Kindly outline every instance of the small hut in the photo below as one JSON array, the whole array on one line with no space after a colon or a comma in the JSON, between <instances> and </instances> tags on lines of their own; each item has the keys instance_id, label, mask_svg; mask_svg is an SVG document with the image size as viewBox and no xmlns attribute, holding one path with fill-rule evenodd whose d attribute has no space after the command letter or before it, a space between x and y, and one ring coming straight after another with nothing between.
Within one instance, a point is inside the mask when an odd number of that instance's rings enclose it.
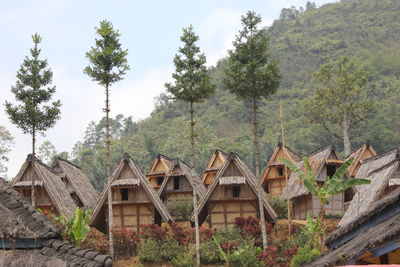
<instances>
[{"instance_id":1,"label":"small hut","mask_svg":"<svg viewBox=\"0 0 400 267\"><path fill-rule=\"evenodd\" d=\"M377 156L377 153L369 143L363 143L357 148L349 155L345 158L347 159L354 158L354 162L353 163L349 169L348 173L351 178L357 177L356 176L356 175L364 160L373 157Z\"/></svg>"},{"instance_id":2,"label":"small hut","mask_svg":"<svg viewBox=\"0 0 400 267\"><path fill-rule=\"evenodd\" d=\"M144 175L136 164L126 152L123 158L118 165L111 177L113 213L113 229L119 229L124 228L137 229L143 224L155 223L160 225L162 221L169 222L173 220L171 216L146 177ZM104 233L108 233L108 225L107 221L108 215L108 197L107 186L104 190L91 218L90 225Z\"/></svg>"},{"instance_id":3,"label":"small hut","mask_svg":"<svg viewBox=\"0 0 400 267\"><path fill-rule=\"evenodd\" d=\"M158 191L171 167L173 163L173 159L164 155L160 154L153 161L152 165L149 171L146 175L150 182L153 188L157 191Z\"/></svg>"},{"instance_id":4,"label":"small hut","mask_svg":"<svg viewBox=\"0 0 400 267\"><path fill-rule=\"evenodd\" d=\"M350 223L344 227L337 228L326 241L329 250L312 262L305 265L311 267L348 265L355 264L359 265L374 264L400 264L400 188L398 188L382 199L369 206L363 213Z\"/></svg>"},{"instance_id":5,"label":"small hut","mask_svg":"<svg viewBox=\"0 0 400 267\"><path fill-rule=\"evenodd\" d=\"M400 186L400 152L398 148L382 155L366 160L361 166L356 176L359 178L369 179L371 183L367 185L358 186L357 193L351 202L349 207L339 223L339 226L344 226L356 220L358 216L367 210L373 203L386 196L386 195Z\"/></svg>"},{"instance_id":6,"label":"small hut","mask_svg":"<svg viewBox=\"0 0 400 267\"><path fill-rule=\"evenodd\" d=\"M318 199L309 192L304 185L300 177L294 172L290 176L287 187L284 190L283 195L290 198L292 202L293 217L294 219L303 220L307 218L307 213L311 213L313 216L317 216L319 211L319 204ZM307 155L306 156L310 163L314 173L318 184L322 185L326 179L327 176L332 177L336 170L343 162L343 161L339 159L337 154L333 146L327 146L327 147L319 149ZM329 203L325 206L327 214L344 214L344 209L345 193L343 192L333 196ZM304 164L299 161L298 166L300 167Z\"/></svg>"},{"instance_id":7,"label":"small hut","mask_svg":"<svg viewBox=\"0 0 400 267\"><path fill-rule=\"evenodd\" d=\"M265 220L270 222L276 219L277 215L267 201L267 195L258 183L256 177L245 163L236 153L230 153L211 184L207 190L206 194L201 200L198 205L197 211L200 225L207 220L209 227L213 229L233 227L235 217L246 217L251 216L259 218L259 204L258 197L260 192L262 196L262 201L265 211ZM194 214L192 214L191 221L194 221Z\"/></svg>"},{"instance_id":8,"label":"small hut","mask_svg":"<svg viewBox=\"0 0 400 267\"><path fill-rule=\"evenodd\" d=\"M48 214L53 214L58 216L64 213L67 218L72 217L77 206L75 202L71 197L68 191L62 181L60 176L59 176L50 168L38 159L33 160L33 157L30 153L19 171L12 184L15 189L24 196L29 199L31 198L31 188L33 175L35 178L35 185L36 207L41 209L44 212Z\"/></svg>"},{"instance_id":9,"label":"small hut","mask_svg":"<svg viewBox=\"0 0 400 267\"><path fill-rule=\"evenodd\" d=\"M205 187L208 188L208 187L213 181L218 171L224 163L226 160L228 156L228 154L222 151L217 149L218 150L215 150L210 159L206 167L201 176L201 180Z\"/></svg>"},{"instance_id":10,"label":"small hut","mask_svg":"<svg viewBox=\"0 0 400 267\"><path fill-rule=\"evenodd\" d=\"M299 156L288 147L281 144L283 143L278 143L278 144L269 160L268 164L265 169L261 177L260 182L261 185L266 192L272 196L280 196L286 186L285 173L285 166L281 160L283 158L290 161L294 164L300 160ZM288 180L292 172L287 167L287 178Z\"/></svg>"},{"instance_id":11,"label":"small hut","mask_svg":"<svg viewBox=\"0 0 400 267\"><path fill-rule=\"evenodd\" d=\"M39 212L21 195L4 180L0 178L0 214L1 218L0 229L0 266L103 266L112 266L112 258L107 255L102 255L98 252L78 248L60 240L61 236L61 231L49 220Z\"/></svg>"},{"instance_id":12,"label":"small hut","mask_svg":"<svg viewBox=\"0 0 400 267\"><path fill-rule=\"evenodd\" d=\"M60 176L63 183L65 187L68 191L71 197L75 202L77 206L81 207L85 207L89 208L94 209L96 204L97 204L98 198L96 191L92 185L89 180L80 167L68 161L57 156L54 159L50 166L52 170Z\"/></svg>"},{"instance_id":13,"label":"small hut","mask_svg":"<svg viewBox=\"0 0 400 267\"><path fill-rule=\"evenodd\" d=\"M189 167L186 163L181 160L177 158L173 162L171 168L163 182L158 192L159 195L163 202L174 200L191 201L193 200L193 190L199 200L203 197L206 191L206 189L198 177L193 169Z\"/></svg>"}]
</instances>

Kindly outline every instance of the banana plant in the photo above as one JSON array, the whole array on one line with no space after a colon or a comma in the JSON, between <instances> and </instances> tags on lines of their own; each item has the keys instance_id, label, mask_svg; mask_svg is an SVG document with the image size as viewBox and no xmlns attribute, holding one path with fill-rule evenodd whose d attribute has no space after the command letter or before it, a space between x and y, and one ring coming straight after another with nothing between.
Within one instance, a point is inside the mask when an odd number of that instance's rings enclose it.
<instances>
[{"instance_id":1,"label":"banana plant","mask_svg":"<svg viewBox=\"0 0 400 267\"><path fill-rule=\"evenodd\" d=\"M319 248L322 253L324 249L324 239L326 226L324 220L326 210L325 205L329 203L330 198L350 188L358 185L369 184L371 180L356 178L345 179L345 175L354 161L354 157L345 161L336 171L332 177L327 176L323 186L318 186L315 174L307 157L303 157L303 163L304 169L283 158L281 160L291 171L296 173L302 180L304 185L309 192L318 199L320 208L316 223L319 228L317 232L319 232Z\"/></svg>"}]
</instances>

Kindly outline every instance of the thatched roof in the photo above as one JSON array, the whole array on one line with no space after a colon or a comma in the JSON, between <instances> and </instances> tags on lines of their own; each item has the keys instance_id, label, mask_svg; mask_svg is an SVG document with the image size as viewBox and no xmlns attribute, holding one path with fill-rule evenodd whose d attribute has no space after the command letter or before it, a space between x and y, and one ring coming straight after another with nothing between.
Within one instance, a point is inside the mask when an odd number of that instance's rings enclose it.
<instances>
[{"instance_id":1,"label":"thatched roof","mask_svg":"<svg viewBox=\"0 0 400 267\"><path fill-rule=\"evenodd\" d=\"M198 197L199 199L203 197L206 191L205 187L198 177L198 176L193 168L189 167L186 163L178 158L176 158L173 163L167 175L159 189L158 194L161 195L166 187L167 184L170 178L174 176L184 176L189 182L193 190Z\"/></svg>"},{"instance_id":2,"label":"thatched roof","mask_svg":"<svg viewBox=\"0 0 400 267\"><path fill-rule=\"evenodd\" d=\"M72 217L77 206L76 205L62 181L60 176L53 172L53 170L36 158L34 166L32 166L33 158L31 154L29 154L25 162L18 173L13 182L13 186L20 187L21 185L21 181L25 182L31 180L33 177L24 177L25 172L31 167L33 169L33 173L36 173L36 180L43 182L43 186L50 198L52 202L59 214L65 214L68 219Z\"/></svg>"},{"instance_id":3,"label":"thatched roof","mask_svg":"<svg viewBox=\"0 0 400 267\"><path fill-rule=\"evenodd\" d=\"M339 226L342 227L354 221L364 212L375 202L382 197L382 195L389 184L389 180L395 176L398 169L399 171L400 158L399 153L397 158L392 156L394 154L386 154L386 156L373 160L368 161L363 164L359 172L363 170L362 174L367 173L367 177L359 176L357 173L357 178L363 178L371 180L370 184L359 187L357 192L350 204L346 212L340 221ZM382 164L384 162L387 164L375 169L378 165L378 163ZM395 158L391 162L387 163L387 159ZM365 172L367 168L370 172Z\"/></svg>"},{"instance_id":4,"label":"thatched roof","mask_svg":"<svg viewBox=\"0 0 400 267\"><path fill-rule=\"evenodd\" d=\"M15 239L43 239L56 238L60 236L60 230L46 218L46 217L31 206L27 199L20 194L14 189L4 180L0 178L0 215L1 219L0 228L0 238Z\"/></svg>"},{"instance_id":5,"label":"thatched roof","mask_svg":"<svg viewBox=\"0 0 400 267\"><path fill-rule=\"evenodd\" d=\"M371 252L371 256L379 256L390 251L389 244L393 250L400 241L400 187L390 194L372 205L354 221L346 226L335 230L327 240L326 243L330 249L317 259L305 266L333 266L349 264L355 264L359 257L368 252ZM386 249L382 250L382 248L389 248L389 250Z\"/></svg>"},{"instance_id":6,"label":"thatched roof","mask_svg":"<svg viewBox=\"0 0 400 267\"><path fill-rule=\"evenodd\" d=\"M83 171L80 167L68 161L57 156L54 159L51 165L52 171L60 170L67 179L72 186L78 197L85 207L94 208L98 200L98 196L96 191Z\"/></svg>"},{"instance_id":7,"label":"thatched roof","mask_svg":"<svg viewBox=\"0 0 400 267\"><path fill-rule=\"evenodd\" d=\"M158 154L158 156L154 159L151 167L149 171L146 175L146 176L163 175L164 175L169 171L173 164L174 160L173 158L166 156L162 154ZM160 163L163 167L164 171L157 171L157 168L156 168Z\"/></svg>"},{"instance_id":8,"label":"thatched roof","mask_svg":"<svg viewBox=\"0 0 400 267\"><path fill-rule=\"evenodd\" d=\"M197 209L198 215L201 214L206 207L206 205L210 197L218 185L223 184L225 185L230 184L236 184L243 179L249 186L258 198L259 194L257 193L261 193L262 201L264 208L266 212L265 216L271 221L275 220L277 217L276 213L267 201L267 195L261 187L258 182L256 177L244 161L235 153L231 152L225 162L221 168L218 172L212 184L208 188L206 193L199 203ZM223 175L231 162L239 169L243 176L242 175L240 179L236 176L232 177L232 176L227 177ZM194 221L194 214L193 212L189 220Z\"/></svg>"},{"instance_id":9,"label":"thatched roof","mask_svg":"<svg viewBox=\"0 0 400 267\"><path fill-rule=\"evenodd\" d=\"M365 159L377 156L377 153L369 143L364 143L359 146L346 157L346 161L347 160L354 157L354 161L350 167L348 171L348 174L353 177L355 176L356 172L358 172L357 167L361 165Z\"/></svg>"},{"instance_id":10,"label":"thatched roof","mask_svg":"<svg viewBox=\"0 0 400 267\"><path fill-rule=\"evenodd\" d=\"M272 166L283 165L283 162L280 161L280 158L277 158L278 154L281 149L286 156L286 159L291 161L293 163L300 161L300 157L292 150L287 146L282 146L284 145L280 142L279 142L273 153L270 158L269 157L268 163L263 172L260 179L260 184L264 184L264 183L267 178L268 173Z\"/></svg>"},{"instance_id":11,"label":"thatched roof","mask_svg":"<svg viewBox=\"0 0 400 267\"><path fill-rule=\"evenodd\" d=\"M147 194L164 221L167 222L173 221L172 217L159 197L156 192L152 187L150 183L128 153L125 153L123 157L114 171L111 176L111 183L115 185L119 183L133 185L137 186L141 186ZM107 185L102 193L100 200L97 204L89 224L97 228L100 219L103 214L104 216L104 204L108 197L107 193L108 187ZM134 175L131 179L118 179L121 172L125 166L129 167Z\"/></svg>"},{"instance_id":12,"label":"thatched roof","mask_svg":"<svg viewBox=\"0 0 400 267\"><path fill-rule=\"evenodd\" d=\"M312 169L314 173L317 178L317 181L325 181L326 176L321 176L320 174L322 170L324 165L331 160L335 160L335 163L341 163L341 161L336 161L338 160L338 156L333 146L329 145L329 146L319 149L306 155L311 165ZM292 172L288 181L288 184L284 190L282 194L285 198L288 197L291 199L296 197L300 197L300 196L309 194L309 192L304 185L300 177L294 172ZM303 165L303 161L297 163L297 166L302 167Z\"/></svg>"},{"instance_id":13,"label":"thatched roof","mask_svg":"<svg viewBox=\"0 0 400 267\"><path fill-rule=\"evenodd\" d=\"M112 258L107 255L103 255L98 252L75 247L63 241L57 240L61 235L60 229L41 213L36 210L29 202L5 181L0 178L0 214L1 218L0 229L0 266L112 266ZM11 248L19 248L17 249L7 250Z\"/></svg>"},{"instance_id":14,"label":"thatched roof","mask_svg":"<svg viewBox=\"0 0 400 267\"><path fill-rule=\"evenodd\" d=\"M202 183L204 184L208 172L214 172L219 170L219 168L214 166L215 162L217 162L217 160L219 160L224 163L229 156L229 155L223 151L218 149L216 149L213 153L208 162L206 167L203 171L201 175L200 175Z\"/></svg>"}]
</instances>

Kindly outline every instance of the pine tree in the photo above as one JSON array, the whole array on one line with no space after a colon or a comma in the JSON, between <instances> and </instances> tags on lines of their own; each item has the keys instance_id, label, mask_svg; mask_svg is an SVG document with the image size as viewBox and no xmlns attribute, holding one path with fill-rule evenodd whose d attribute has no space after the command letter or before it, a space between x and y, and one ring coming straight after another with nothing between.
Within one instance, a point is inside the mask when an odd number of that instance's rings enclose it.
<instances>
[{"instance_id":1,"label":"pine tree","mask_svg":"<svg viewBox=\"0 0 400 267\"><path fill-rule=\"evenodd\" d=\"M61 104L59 100L53 102L49 105L44 105L50 101L56 90L56 86L51 86L52 82L53 74L51 70L48 66L47 60L41 60L39 57L41 50L38 46L42 39L40 35L36 34L32 35L34 47L30 49L31 57L26 57L17 73L17 80L15 85L11 87L11 91L15 96L16 100L22 104L14 105L7 101L5 103L6 111L12 123L21 129L24 134L30 134L32 137L32 144L33 166L35 163L35 152L36 136L38 133L44 135L46 130L54 126L56 122L60 117L60 110ZM35 207L35 174L32 177L31 202Z\"/></svg>"},{"instance_id":2,"label":"pine tree","mask_svg":"<svg viewBox=\"0 0 400 267\"><path fill-rule=\"evenodd\" d=\"M109 87L116 82L122 80L127 71L130 69L127 63L127 50L123 50L119 41L120 34L118 30L114 30L111 22L104 20L100 22L100 27L95 29L100 38L95 40L96 46L92 47L90 51L86 53L86 57L90 60L90 65L84 69L84 73L91 77L93 81L97 82L101 85L105 87L106 100L104 110L106 114L105 127L106 130L105 135L106 154L105 161L105 172L108 179L108 213L110 252L112 256L113 253L112 220L113 216L112 209L112 195L110 181L110 127L109 114L110 110L109 97Z\"/></svg>"},{"instance_id":3,"label":"pine tree","mask_svg":"<svg viewBox=\"0 0 400 267\"><path fill-rule=\"evenodd\" d=\"M207 70L206 63L206 58L204 54L200 52L200 48L195 43L200 39L193 31L193 26L188 27L183 29L183 34L180 39L184 43L183 47L179 48L179 54L176 55L174 59L174 64L177 71L171 75L175 79L175 84L166 83L165 86L170 93L175 97L175 99L189 103L190 123L191 162L193 168L195 168L195 139L194 128L195 124L193 103L200 103L213 94L215 90L215 85L211 83ZM199 245L200 241L198 220L197 215L197 198L193 189L193 203L194 207L196 234L196 246L197 264L200 265Z\"/></svg>"},{"instance_id":4,"label":"pine tree","mask_svg":"<svg viewBox=\"0 0 400 267\"><path fill-rule=\"evenodd\" d=\"M254 12L248 11L246 15L241 18L243 28L236 37L236 40L233 42L234 50L230 50L225 74L224 87L241 99L252 102L253 116L253 131L254 153L256 172L256 176L259 177L260 171L260 154L259 143L258 122L257 117L258 103L261 98L267 98L276 92L280 84L282 77L278 65L278 61L271 58L271 54L268 52L269 46L269 42L265 35L265 29L259 29L258 26L263 19ZM260 209L261 225L263 232L263 244L266 248L266 237L262 206L260 201Z\"/></svg>"}]
</instances>

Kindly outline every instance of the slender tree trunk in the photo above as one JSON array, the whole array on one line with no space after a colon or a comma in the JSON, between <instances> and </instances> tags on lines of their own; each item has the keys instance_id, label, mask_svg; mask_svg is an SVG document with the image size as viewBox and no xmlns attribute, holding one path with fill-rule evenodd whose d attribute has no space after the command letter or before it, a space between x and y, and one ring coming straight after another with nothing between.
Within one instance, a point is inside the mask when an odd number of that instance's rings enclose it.
<instances>
[{"instance_id":1,"label":"slender tree trunk","mask_svg":"<svg viewBox=\"0 0 400 267\"><path fill-rule=\"evenodd\" d=\"M107 189L108 199L108 221L109 239L109 243L110 253L112 257L114 254L113 237L112 233L113 221L112 198L111 180L110 173L110 135L109 126L110 128L109 119L109 114L110 110L109 105L109 86L110 85L106 84L106 100L105 102L106 106L105 110L106 114L105 130L106 130L105 134L106 154L105 163L106 171L107 185L108 191Z\"/></svg>"},{"instance_id":2,"label":"slender tree trunk","mask_svg":"<svg viewBox=\"0 0 400 267\"><path fill-rule=\"evenodd\" d=\"M192 168L195 168L195 148L194 131L194 126L195 124L194 119L194 115L193 102L190 102L190 111L189 109L190 115L190 120L191 118L190 125L190 129L191 147L191 160Z\"/></svg>"},{"instance_id":3,"label":"slender tree trunk","mask_svg":"<svg viewBox=\"0 0 400 267\"><path fill-rule=\"evenodd\" d=\"M258 180L259 176L260 163L259 154L259 147L258 132L257 111L258 107L257 105L257 101L255 97L253 97L253 120L254 148L255 161L256 169L256 177ZM265 221L265 217L263 204L261 191L259 191L258 194L259 209L260 219L260 223L262 235L263 247L265 250L267 247L267 239Z\"/></svg>"},{"instance_id":4,"label":"slender tree trunk","mask_svg":"<svg viewBox=\"0 0 400 267\"><path fill-rule=\"evenodd\" d=\"M259 142L258 129L257 112L258 108L257 103L257 101L255 97L253 97L253 123L252 121L253 127L253 135L254 147L255 167L256 177L259 178L260 170L260 159Z\"/></svg>"},{"instance_id":5,"label":"slender tree trunk","mask_svg":"<svg viewBox=\"0 0 400 267\"><path fill-rule=\"evenodd\" d=\"M35 151L36 135L36 131L35 126L33 126L32 133L32 171L33 169L32 176L31 195L31 203L33 207L36 207L35 194L35 180L36 176L35 167Z\"/></svg>"},{"instance_id":6,"label":"slender tree trunk","mask_svg":"<svg viewBox=\"0 0 400 267\"><path fill-rule=\"evenodd\" d=\"M319 238L320 252L323 253L325 249L324 241L325 239L325 204L324 206L320 200L320 209L318 217L319 231L320 229Z\"/></svg>"},{"instance_id":7,"label":"slender tree trunk","mask_svg":"<svg viewBox=\"0 0 400 267\"><path fill-rule=\"evenodd\" d=\"M343 128L343 135L344 147L344 151L346 156L350 155L351 149L351 145L349 135L349 124L346 111L344 113L342 126Z\"/></svg>"},{"instance_id":8,"label":"slender tree trunk","mask_svg":"<svg viewBox=\"0 0 400 267\"><path fill-rule=\"evenodd\" d=\"M195 226L196 250L196 260L197 266L200 266L200 235L198 218L197 201L197 197L195 193L195 189L193 187L193 201ZM193 102L190 102L190 111L189 109L190 115L190 120L191 118L190 125L191 146L191 154L192 168L195 168L195 151L194 130L194 126L195 124L194 119L194 115Z\"/></svg>"}]
</instances>

